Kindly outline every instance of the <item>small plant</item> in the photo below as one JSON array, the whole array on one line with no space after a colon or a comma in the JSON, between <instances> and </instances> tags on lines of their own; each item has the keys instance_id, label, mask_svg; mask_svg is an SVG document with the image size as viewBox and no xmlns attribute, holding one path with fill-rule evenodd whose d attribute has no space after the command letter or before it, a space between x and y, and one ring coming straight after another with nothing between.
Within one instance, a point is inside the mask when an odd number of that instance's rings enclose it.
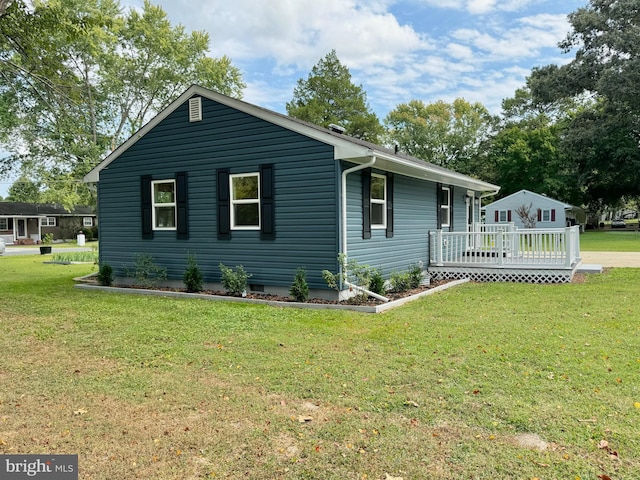
<instances>
[{"instance_id":1,"label":"small plant","mask_svg":"<svg viewBox=\"0 0 640 480\"><path fill-rule=\"evenodd\" d=\"M103 263L100 267L97 275L97 279L100 285L105 286L111 286L114 280L112 267L108 263Z\"/></svg>"},{"instance_id":2,"label":"small plant","mask_svg":"<svg viewBox=\"0 0 640 480\"><path fill-rule=\"evenodd\" d=\"M201 271L199 267L196 262L194 254L189 254L187 258L187 266L184 273L183 280L185 286L187 291L193 293L202 291L203 285L203 276Z\"/></svg>"},{"instance_id":3,"label":"small plant","mask_svg":"<svg viewBox=\"0 0 640 480\"><path fill-rule=\"evenodd\" d=\"M42 236L42 244L45 245L51 245L53 241L53 235L50 233L46 233L46 234Z\"/></svg>"},{"instance_id":4,"label":"small plant","mask_svg":"<svg viewBox=\"0 0 640 480\"><path fill-rule=\"evenodd\" d=\"M422 266L419 262L418 264L412 264L409 268L408 273L410 280L410 288L413 289L418 288L423 281L424 277Z\"/></svg>"},{"instance_id":5,"label":"small plant","mask_svg":"<svg viewBox=\"0 0 640 480\"><path fill-rule=\"evenodd\" d=\"M390 279L390 283L392 291L396 293L402 293L410 289L412 280L411 275L407 272L392 272Z\"/></svg>"},{"instance_id":6,"label":"small plant","mask_svg":"<svg viewBox=\"0 0 640 480\"><path fill-rule=\"evenodd\" d=\"M345 254L341 254L337 257L340 268L339 273L334 274L328 270L322 270L322 277L330 288L340 290L340 284L345 282L345 281L376 293L384 292L384 280L379 269L373 268L368 265L361 265L354 259L347 261ZM376 290L371 289L374 277L376 280ZM366 297L367 293L361 291L360 296Z\"/></svg>"},{"instance_id":7,"label":"small plant","mask_svg":"<svg viewBox=\"0 0 640 480\"><path fill-rule=\"evenodd\" d=\"M123 268L125 276L134 278L138 284L144 287L150 287L155 285L156 281L163 281L167 279L167 269L159 266L155 264L151 255L147 254L137 254L134 256L135 260L135 269L133 272L125 265Z\"/></svg>"},{"instance_id":8,"label":"small plant","mask_svg":"<svg viewBox=\"0 0 640 480\"><path fill-rule=\"evenodd\" d=\"M369 284L369 290L379 295L383 295L385 292L385 281L380 270L381 269L373 269Z\"/></svg>"},{"instance_id":9,"label":"small plant","mask_svg":"<svg viewBox=\"0 0 640 480\"><path fill-rule=\"evenodd\" d=\"M239 295L246 296L247 285L248 279L252 276L244 270L242 265L237 266L235 270L226 266L221 263L219 266L222 276L221 280L223 285L227 292L233 295Z\"/></svg>"},{"instance_id":10,"label":"small plant","mask_svg":"<svg viewBox=\"0 0 640 480\"><path fill-rule=\"evenodd\" d=\"M309 288L306 279L306 271L304 267L301 267L297 269L294 280L289 290L290 295L298 302L306 302L309 297Z\"/></svg>"},{"instance_id":11,"label":"small plant","mask_svg":"<svg viewBox=\"0 0 640 480\"><path fill-rule=\"evenodd\" d=\"M342 282L346 280L347 265L346 264L346 255L342 254L339 254L337 259L339 264L339 272L335 274L328 270L322 270L322 278L327 284L329 288L339 291Z\"/></svg>"}]
</instances>

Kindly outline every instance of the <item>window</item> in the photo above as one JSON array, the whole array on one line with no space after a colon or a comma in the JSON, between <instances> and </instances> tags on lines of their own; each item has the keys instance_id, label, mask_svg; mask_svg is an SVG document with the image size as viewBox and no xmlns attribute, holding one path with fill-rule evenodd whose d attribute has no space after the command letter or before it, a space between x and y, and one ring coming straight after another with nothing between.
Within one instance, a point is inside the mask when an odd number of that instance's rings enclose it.
<instances>
[{"instance_id":1,"label":"window","mask_svg":"<svg viewBox=\"0 0 640 480\"><path fill-rule=\"evenodd\" d=\"M6 218L0 218L0 230L8 230L8 219Z\"/></svg>"},{"instance_id":2,"label":"window","mask_svg":"<svg viewBox=\"0 0 640 480\"><path fill-rule=\"evenodd\" d=\"M41 220L41 226L46 227L55 227L57 223L56 221L56 217L47 217Z\"/></svg>"},{"instance_id":3,"label":"window","mask_svg":"<svg viewBox=\"0 0 640 480\"><path fill-rule=\"evenodd\" d=\"M551 214L550 210L542 210L542 221L545 222L549 222L551 219Z\"/></svg>"},{"instance_id":4,"label":"window","mask_svg":"<svg viewBox=\"0 0 640 480\"><path fill-rule=\"evenodd\" d=\"M86 227L92 227L93 225L93 221L92 217L83 217L83 226Z\"/></svg>"},{"instance_id":5,"label":"window","mask_svg":"<svg viewBox=\"0 0 640 480\"><path fill-rule=\"evenodd\" d=\"M370 213L371 217L371 228L386 228L386 213L387 209L386 188L386 177L381 175L373 174L371 176L371 193L370 197L371 207Z\"/></svg>"},{"instance_id":6,"label":"window","mask_svg":"<svg viewBox=\"0 0 640 480\"><path fill-rule=\"evenodd\" d=\"M260 190L259 173L249 173L251 174L230 175L231 202L231 229L245 229L252 230L260 228Z\"/></svg>"},{"instance_id":7,"label":"window","mask_svg":"<svg viewBox=\"0 0 640 480\"><path fill-rule=\"evenodd\" d=\"M175 184L175 180L165 180L161 181L152 181L152 203L153 225L155 230L175 230L176 226L176 207Z\"/></svg>"},{"instance_id":8,"label":"window","mask_svg":"<svg viewBox=\"0 0 640 480\"><path fill-rule=\"evenodd\" d=\"M450 187L442 187L440 193L440 221L441 227L450 227Z\"/></svg>"}]
</instances>

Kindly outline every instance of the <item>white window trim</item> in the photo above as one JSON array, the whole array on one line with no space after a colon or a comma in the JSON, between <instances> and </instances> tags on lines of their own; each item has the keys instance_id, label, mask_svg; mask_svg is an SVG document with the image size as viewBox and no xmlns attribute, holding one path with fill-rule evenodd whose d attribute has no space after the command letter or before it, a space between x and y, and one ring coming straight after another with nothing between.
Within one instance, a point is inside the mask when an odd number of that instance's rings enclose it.
<instances>
[{"instance_id":1,"label":"white window trim","mask_svg":"<svg viewBox=\"0 0 640 480\"><path fill-rule=\"evenodd\" d=\"M41 227L53 227L57 226L57 221L56 217L46 217L42 219L41 220Z\"/></svg>"},{"instance_id":2,"label":"white window trim","mask_svg":"<svg viewBox=\"0 0 640 480\"><path fill-rule=\"evenodd\" d=\"M442 222L441 224L441 228L450 227L451 221L450 211L451 195L450 187L443 186L441 191L446 193L447 202L440 205L440 210L439 214L440 214L442 220L442 211L445 210L447 211L446 219L446 223Z\"/></svg>"},{"instance_id":3,"label":"white window trim","mask_svg":"<svg viewBox=\"0 0 640 480\"><path fill-rule=\"evenodd\" d=\"M541 222L551 222L551 209L542 209L541 212ZM547 217L546 221L545 219L545 212L547 216Z\"/></svg>"},{"instance_id":4,"label":"white window trim","mask_svg":"<svg viewBox=\"0 0 640 480\"><path fill-rule=\"evenodd\" d=\"M230 208L231 230L261 230L261 201L260 178L259 172L251 172L253 173L233 174L229 176L230 200ZM257 191L258 199L248 199L234 200L234 178L242 178L244 177L256 177L258 180L257 184L258 192ZM236 226L235 215L235 205L239 205L242 204L258 204L258 225L245 226L245 225Z\"/></svg>"},{"instance_id":5,"label":"white window trim","mask_svg":"<svg viewBox=\"0 0 640 480\"><path fill-rule=\"evenodd\" d=\"M499 210L498 213L498 222L508 222L508 210ZM504 213L504 217L503 215Z\"/></svg>"},{"instance_id":6,"label":"white window trim","mask_svg":"<svg viewBox=\"0 0 640 480\"><path fill-rule=\"evenodd\" d=\"M370 198L371 207L370 211L373 211L372 204L379 204L383 206L383 224L374 224L372 220L371 225L371 229L387 229L387 178L385 175L375 174L371 174L371 178L381 178L384 180L383 191L384 198L382 200L371 197ZM371 189L371 194L372 196L373 189Z\"/></svg>"},{"instance_id":7,"label":"white window trim","mask_svg":"<svg viewBox=\"0 0 640 480\"><path fill-rule=\"evenodd\" d=\"M177 215L176 192L176 184L174 179L168 179L164 180L157 180L151 182L152 221L153 230L160 231L175 231L177 223ZM174 227L158 227L156 224L156 207L174 207ZM174 201L170 203L156 203L155 198L155 184L164 184L166 183L171 183L173 186L173 195Z\"/></svg>"},{"instance_id":8,"label":"white window trim","mask_svg":"<svg viewBox=\"0 0 640 480\"><path fill-rule=\"evenodd\" d=\"M0 218L0 230L8 230L8 218ZM4 229L3 227L4 225Z\"/></svg>"},{"instance_id":9,"label":"white window trim","mask_svg":"<svg viewBox=\"0 0 640 480\"><path fill-rule=\"evenodd\" d=\"M93 225L93 218L91 217L83 217L83 227L92 227Z\"/></svg>"}]
</instances>

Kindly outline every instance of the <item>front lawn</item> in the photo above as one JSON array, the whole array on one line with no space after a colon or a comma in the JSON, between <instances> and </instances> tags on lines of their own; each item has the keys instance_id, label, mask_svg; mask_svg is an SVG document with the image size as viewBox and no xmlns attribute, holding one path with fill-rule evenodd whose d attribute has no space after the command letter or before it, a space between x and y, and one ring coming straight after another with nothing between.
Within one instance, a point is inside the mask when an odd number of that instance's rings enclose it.
<instances>
[{"instance_id":1,"label":"front lawn","mask_svg":"<svg viewBox=\"0 0 640 480\"><path fill-rule=\"evenodd\" d=\"M616 230L604 231L594 231L590 230L580 235L581 251L599 251L622 252L640 252L640 233L633 231Z\"/></svg>"},{"instance_id":2,"label":"front lawn","mask_svg":"<svg viewBox=\"0 0 640 480\"><path fill-rule=\"evenodd\" d=\"M80 479L146 478L161 479L217 478L294 479L459 479L563 479L634 478L640 470L640 385L639 269L613 269L577 285L467 284L380 315L278 308L207 301L158 298L74 290L71 279L96 269L89 265L43 265L37 256L0 258L0 453L79 453Z\"/></svg>"}]
</instances>

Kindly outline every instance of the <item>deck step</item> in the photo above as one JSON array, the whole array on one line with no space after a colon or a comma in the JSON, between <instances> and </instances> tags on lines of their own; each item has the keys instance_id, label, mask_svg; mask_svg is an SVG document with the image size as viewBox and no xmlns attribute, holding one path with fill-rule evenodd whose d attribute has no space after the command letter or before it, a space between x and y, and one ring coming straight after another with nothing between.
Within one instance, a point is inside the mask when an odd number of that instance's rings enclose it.
<instances>
[{"instance_id":1,"label":"deck step","mask_svg":"<svg viewBox=\"0 0 640 480\"><path fill-rule=\"evenodd\" d=\"M582 264L582 263L576 268L576 273L580 273L593 274L602 273L603 269L602 265L596 264Z\"/></svg>"}]
</instances>

